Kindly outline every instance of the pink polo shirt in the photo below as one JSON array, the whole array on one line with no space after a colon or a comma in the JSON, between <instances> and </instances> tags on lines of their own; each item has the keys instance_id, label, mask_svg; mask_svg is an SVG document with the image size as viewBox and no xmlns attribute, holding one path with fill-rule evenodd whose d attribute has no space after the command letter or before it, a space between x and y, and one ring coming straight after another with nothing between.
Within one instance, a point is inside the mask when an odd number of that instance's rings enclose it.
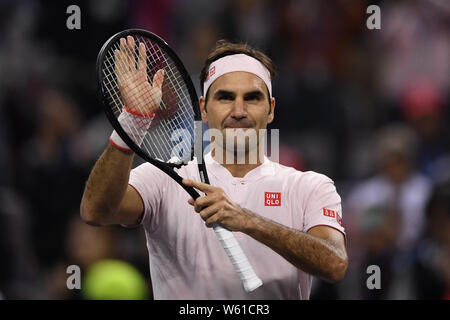
<instances>
[{"instance_id":1,"label":"pink polo shirt","mask_svg":"<svg viewBox=\"0 0 450 320\"><path fill-rule=\"evenodd\" d=\"M212 228L207 228L201 218L187 202L190 197L188 193L167 175L149 163L144 163L131 171L129 183L138 191L144 202L145 212L142 222L145 232L149 254L150 270L155 299L308 299L311 291L312 276L298 269L270 248L243 233L233 232L236 238L257 274L263 280L263 285L251 293L246 293L234 268L220 244ZM345 234L342 225L341 199L337 192L332 180L324 175L313 172L302 172L273 162L266 158L263 164L249 172L242 178L233 177L230 172L212 158L210 154L206 154L205 161L211 184L222 188L232 200L240 206L283 225L305 232L316 225L326 225L334 228ZM195 160L175 171L182 177L200 181L197 163Z\"/></svg>"}]
</instances>

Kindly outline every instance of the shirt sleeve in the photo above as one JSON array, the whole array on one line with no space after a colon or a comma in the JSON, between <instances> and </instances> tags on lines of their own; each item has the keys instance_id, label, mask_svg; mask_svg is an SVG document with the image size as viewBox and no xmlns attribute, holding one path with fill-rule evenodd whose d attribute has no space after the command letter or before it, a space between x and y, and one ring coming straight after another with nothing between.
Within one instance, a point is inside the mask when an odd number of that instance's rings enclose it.
<instances>
[{"instance_id":1,"label":"shirt sleeve","mask_svg":"<svg viewBox=\"0 0 450 320\"><path fill-rule=\"evenodd\" d=\"M163 197L164 189L167 184L167 175L162 172L161 170L149 163L144 163L131 170L129 180L129 185L133 187L138 193L143 201L144 209L144 214L139 225L144 225L148 226L150 231L155 229L159 222L158 212L159 212Z\"/></svg>"},{"instance_id":2,"label":"shirt sleeve","mask_svg":"<svg viewBox=\"0 0 450 320\"><path fill-rule=\"evenodd\" d=\"M304 232L306 232L313 227L323 225L331 227L341 232L345 235L345 230L343 226L342 217L341 197L340 197L332 180L324 175L319 174L315 174L309 182L310 188L309 196L308 194L304 208Z\"/></svg>"}]
</instances>

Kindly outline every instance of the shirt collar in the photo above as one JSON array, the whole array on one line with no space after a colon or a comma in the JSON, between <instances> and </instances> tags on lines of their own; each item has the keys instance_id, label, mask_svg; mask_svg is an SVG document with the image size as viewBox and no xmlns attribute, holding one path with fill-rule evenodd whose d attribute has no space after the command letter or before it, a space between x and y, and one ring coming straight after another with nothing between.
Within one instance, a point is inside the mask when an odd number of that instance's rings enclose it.
<instances>
[{"instance_id":1,"label":"shirt collar","mask_svg":"<svg viewBox=\"0 0 450 320\"><path fill-rule=\"evenodd\" d=\"M231 180L246 181L248 182L255 181L265 176L275 175L274 163L270 160L264 155L264 160L262 164L248 172L243 178L233 177L229 171L212 157L211 152L209 152L204 156L204 160L207 167L208 174L212 174L221 180L227 181Z\"/></svg>"}]
</instances>

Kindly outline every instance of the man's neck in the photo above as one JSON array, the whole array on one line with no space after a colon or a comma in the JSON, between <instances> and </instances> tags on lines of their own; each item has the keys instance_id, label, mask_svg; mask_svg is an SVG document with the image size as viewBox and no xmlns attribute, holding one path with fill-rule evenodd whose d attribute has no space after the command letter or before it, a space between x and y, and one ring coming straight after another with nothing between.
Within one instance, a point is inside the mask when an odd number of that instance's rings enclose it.
<instances>
[{"instance_id":1,"label":"man's neck","mask_svg":"<svg viewBox=\"0 0 450 320\"><path fill-rule=\"evenodd\" d=\"M259 166L264 162L264 153L258 152L257 158L256 160L249 155L249 152L246 152L244 156L240 160L237 155L229 152L227 150L223 150L222 157L219 152L217 155L214 148L211 153L213 159L219 163L229 171L233 177L242 178L249 172Z\"/></svg>"}]
</instances>

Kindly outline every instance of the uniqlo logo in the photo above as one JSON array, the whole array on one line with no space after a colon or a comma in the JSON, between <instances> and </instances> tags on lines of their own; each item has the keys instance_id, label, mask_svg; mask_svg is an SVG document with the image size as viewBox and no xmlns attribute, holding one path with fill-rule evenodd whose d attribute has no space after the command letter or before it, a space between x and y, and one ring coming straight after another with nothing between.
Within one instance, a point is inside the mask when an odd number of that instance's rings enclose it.
<instances>
[{"instance_id":1,"label":"uniqlo logo","mask_svg":"<svg viewBox=\"0 0 450 320\"><path fill-rule=\"evenodd\" d=\"M323 211L323 215L328 217L335 218L336 216L336 215L335 211L329 209L325 209L324 207Z\"/></svg>"},{"instance_id":2,"label":"uniqlo logo","mask_svg":"<svg viewBox=\"0 0 450 320\"><path fill-rule=\"evenodd\" d=\"M279 192L265 192L265 206L281 206L281 193Z\"/></svg>"}]
</instances>

